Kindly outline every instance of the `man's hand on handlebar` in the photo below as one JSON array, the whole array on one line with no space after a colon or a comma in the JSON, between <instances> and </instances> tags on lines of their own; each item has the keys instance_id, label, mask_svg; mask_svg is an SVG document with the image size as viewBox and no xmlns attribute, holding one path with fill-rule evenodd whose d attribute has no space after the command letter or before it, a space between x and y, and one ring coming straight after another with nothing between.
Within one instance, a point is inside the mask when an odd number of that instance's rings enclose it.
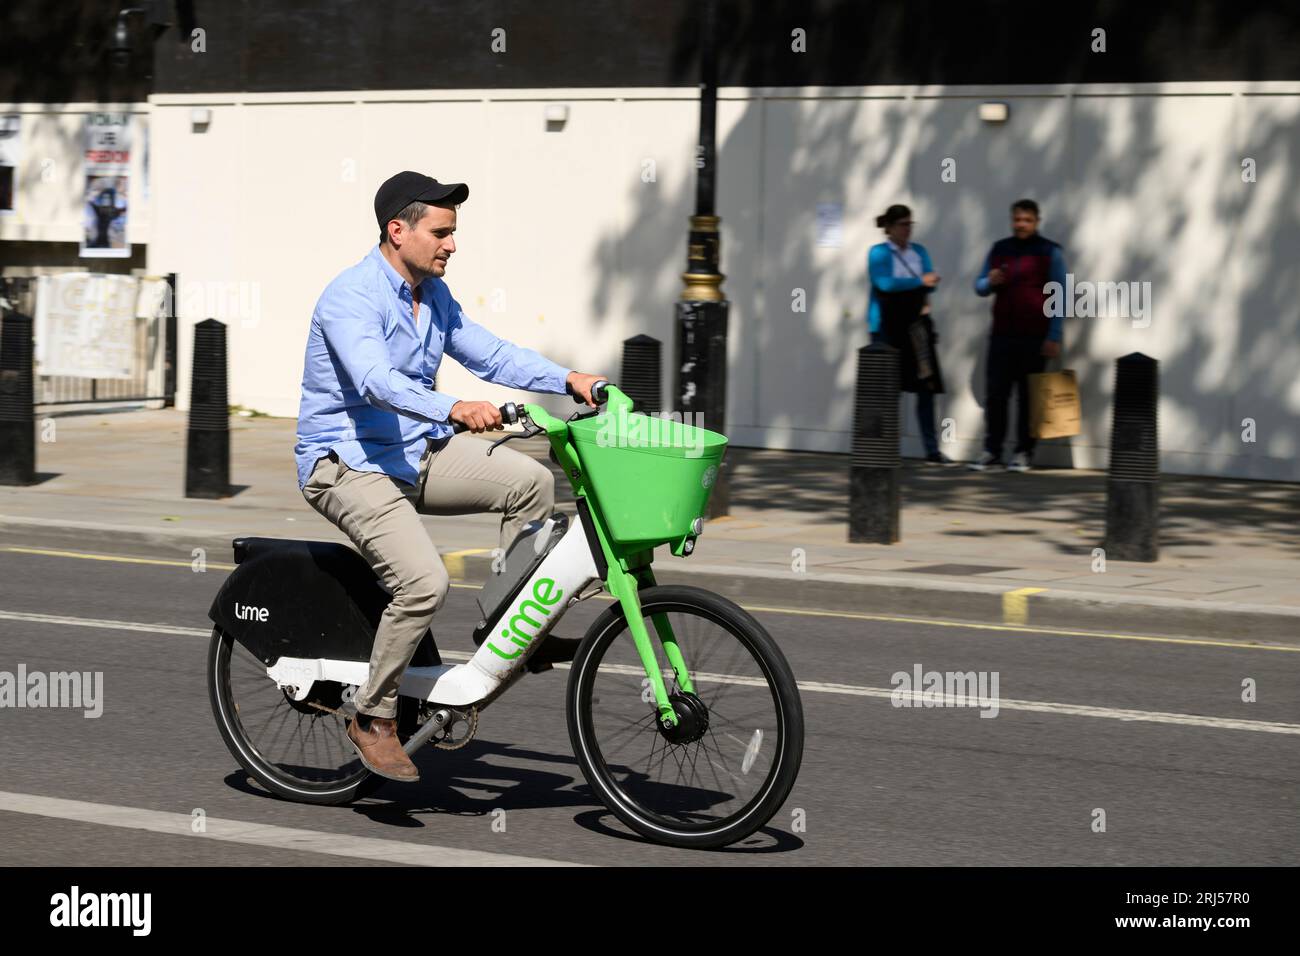
<instances>
[{"instance_id":1,"label":"man's hand on handlebar","mask_svg":"<svg viewBox=\"0 0 1300 956\"><path fill-rule=\"evenodd\" d=\"M592 388L596 383L609 380L608 376L598 375L591 375L571 370L566 379L566 383L571 393L592 407L597 407L599 403L594 400L591 392Z\"/></svg>"},{"instance_id":2,"label":"man's hand on handlebar","mask_svg":"<svg viewBox=\"0 0 1300 956\"><path fill-rule=\"evenodd\" d=\"M476 433L503 429L502 415L499 407L487 401L474 401L468 402L461 400L451 407L449 417L452 422L461 424L466 430Z\"/></svg>"}]
</instances>

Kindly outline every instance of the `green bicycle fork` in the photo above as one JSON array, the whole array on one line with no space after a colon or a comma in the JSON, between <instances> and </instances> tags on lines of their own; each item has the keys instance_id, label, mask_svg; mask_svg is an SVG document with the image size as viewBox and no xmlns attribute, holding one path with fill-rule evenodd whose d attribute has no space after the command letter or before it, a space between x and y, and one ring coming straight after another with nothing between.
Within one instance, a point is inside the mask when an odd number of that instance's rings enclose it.
<instances>
[{"instance_id":1,"label":"green bicycle fork","mask_svg":"<svg viewBox=\"0 0 1300 956\"><path fill-rule=\"evenodd\" d=\"M665 614L661 612L652 615L652 620L669 662L673 669L679 686L683 692L694 693L694 689L682 654L678 642ZM639 587L653 587L657 583L650 565L644 565L636 574Z\"/></svg>"},{"instance_id":2,"label":"green bicycle fork","mask_svg":"<svg viewBox=\"0 0 1300 956\"><path fill-rule=\"evenodd\" d=\"M660 722L665 726L676 726L678 718L669 699L662 672L641 608L639 597L639 586L654 586L654 575L648 566L631 573L624 571L617 562L611 562L606 585L611 594L619 601L628 623L635 647L642 662L653 693ZM693 694L693 688L683 655L665 614L656 612L652 617L657 635L682 691Z\"/></svg>"}]
</instances>

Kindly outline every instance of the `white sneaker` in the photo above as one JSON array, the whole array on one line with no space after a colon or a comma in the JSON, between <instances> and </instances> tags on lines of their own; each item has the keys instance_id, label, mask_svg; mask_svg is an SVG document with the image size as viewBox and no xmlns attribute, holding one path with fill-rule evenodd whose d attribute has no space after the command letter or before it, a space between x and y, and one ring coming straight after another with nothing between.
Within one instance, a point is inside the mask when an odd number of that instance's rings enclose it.
<instances>
[{"instance_id":1,"label":"white sneaker","mask_svg":"<svg viewBox=\"0 0 1300 956\"><path fill-rule=\"evenodd\" d=\"M1001 460L998 456L986 451L976 460L969 463L968 466L969 470L982 472L991 467L996 466L1001 464Z\"/></svg>"},{"instance_id":2,"label":"white sneaker","mask_svg":"<svg viewBox=\"0 0 1300 956\"><path fill-rule=\"evenodd\" d=\"M1011 461L1007 466L1007 470L1013 472L1026 472L1030 470L1030 462L1028 454L1024 452L1018 452L1013 457Z\"/></svg>"}]
</instances>

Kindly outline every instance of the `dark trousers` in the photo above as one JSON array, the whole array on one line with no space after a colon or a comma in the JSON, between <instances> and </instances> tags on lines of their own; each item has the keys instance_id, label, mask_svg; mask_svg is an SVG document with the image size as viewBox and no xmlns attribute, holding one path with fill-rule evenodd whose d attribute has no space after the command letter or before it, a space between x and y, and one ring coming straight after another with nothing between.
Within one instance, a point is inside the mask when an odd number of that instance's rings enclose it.
<instances>
[{"instance_id":1,"label":"dark trousers","mask_svg":"<svg viewBox=\"0 0 1300 956\"><path fill-rule=\"evenodd\" d=\"M931 455L935 454L939 451L936 433L934 403L934 393L927 391L916 392L917 402L917 414L919 427L926 452Z\"/></svg>"},{"instance_id":2,"label":"dark trousers","mask_svg":"<svg viewBox=\"0 0 1300 956\"><path fill-rule=\"evenodd\" d=\"M1008 406L1013 389L1017 397L1017 440L1015 451L1031 454L1036 443L1029 430L1029 407L1028 374L1043 372L1047 360L1041 353L1044 337L1038 336L990 335L987 357L985 419L986 425L985 450L1001 458L1008 425Z\"/></svg>"}]
</instances>

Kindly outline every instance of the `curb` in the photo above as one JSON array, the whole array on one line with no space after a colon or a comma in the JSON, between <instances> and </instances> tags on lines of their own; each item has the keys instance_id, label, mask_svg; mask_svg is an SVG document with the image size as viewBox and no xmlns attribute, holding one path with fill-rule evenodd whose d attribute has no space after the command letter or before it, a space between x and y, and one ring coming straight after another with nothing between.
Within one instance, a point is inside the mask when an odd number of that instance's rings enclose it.
<instances>
[{"instance_id":1,"label":"curb","mask_svg":"<svg viewBox=\"0 0 1300 956\"><path fill-rule=\"evenodd\" d=\"M689 559L667 559L656 562L655 575L661 584L687 584L714 591L745 607L938 619L974 624L1040 627L1171 637L1195 637L1242 643L1269 643L1300 646L1300 608L1199 600L1016 587L980 582L819 573L802 574L741 566L692 565ZM158 557L174 552L175 560L189 562L193 548L204 548L210 562L230 562L230 542L238 534L226 532L69 522L0 516L0 546L39 546ZM440 548L455 583L479 584L491 573L491 556L486 549ZM326 528L312 524L308 538L346 542L341 533L331 538ZM278 532L291 537L292 528Z\"/></svg>"}]
</instances>

